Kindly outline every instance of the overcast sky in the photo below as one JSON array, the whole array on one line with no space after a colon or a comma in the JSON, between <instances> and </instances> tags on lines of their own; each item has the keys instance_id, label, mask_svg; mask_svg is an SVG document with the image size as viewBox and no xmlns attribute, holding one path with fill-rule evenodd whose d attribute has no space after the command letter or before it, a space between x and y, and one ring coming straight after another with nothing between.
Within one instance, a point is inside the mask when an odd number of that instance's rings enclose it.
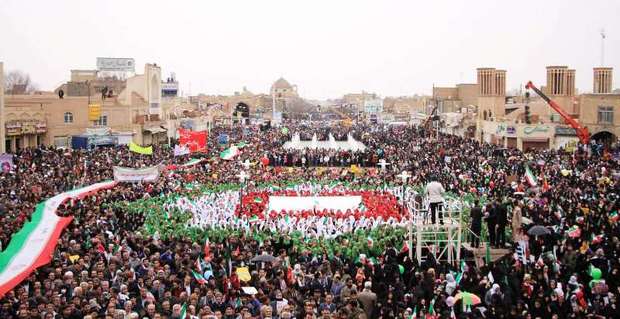
<instances>
[{"instance_id":1,"label":"overcast sky","mask_svg":"<svg viewBox=\"0 0 620 319\"><path fill-rule=\"evenodd\" d=\"M440 87L476 81L475 67L487 66L507 69L507 89L517 88L529 79L543 85L546 65L567 65L577 70L577 86L580 91L592 91L592 67L600 65L601 47L600 28L607 30L605 46L605 64L617 68L613 87L619 87L620 51L620 0L535 0L425 1L261 0L189 1L121 0L93 1L87 0L57 1L0 0L0 61L5 61L5 70L21 70L28 73L41 89L51 90L70 78L69 69L94 69L97 56L135 58L140 74L144 63L155 62L162 67L163 77L174 71L185 94L190 93L231 94L245 86L255 93L268 92L271 83L281 76L298 85L300 94L308 98L331 98L363 90L379 93L384 96L429 94L434 84Z\"/></svg>"}]
</instances>

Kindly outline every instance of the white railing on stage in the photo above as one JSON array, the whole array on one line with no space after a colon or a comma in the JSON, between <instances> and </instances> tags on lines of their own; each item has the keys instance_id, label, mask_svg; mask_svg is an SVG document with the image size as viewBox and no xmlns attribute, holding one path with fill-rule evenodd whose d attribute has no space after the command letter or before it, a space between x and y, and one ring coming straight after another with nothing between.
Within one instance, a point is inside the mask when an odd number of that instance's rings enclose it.
<instances>
[{"instance_id":1,"label":"white railing on stage","mask_svg":"<svg viewBox=\"0 0 620 319\"><path fill-rule=\"evenodd\" d=\"M405 193L405 204L410 214L408 226L408 237L409 247L415 246L415 252L418 263L420 263L426 258L421 252L425 249L432 253L436 260L440 260L445 259L448 263L459 262L462 240L462 234L463 230L461 216L463 208L463 203L460 199L452 198L446 198L440 207L443 217L440 224L439 216L435 217L436 223L432 223L430 204L427 198L423 198L421 202L415 200L417 195L412 197ZM409 249L409 257L413 259L413 249ZM415 245L412 243L415 237ZM439 215L439 211L435 213Z\"/></svg>"}]
</instances>

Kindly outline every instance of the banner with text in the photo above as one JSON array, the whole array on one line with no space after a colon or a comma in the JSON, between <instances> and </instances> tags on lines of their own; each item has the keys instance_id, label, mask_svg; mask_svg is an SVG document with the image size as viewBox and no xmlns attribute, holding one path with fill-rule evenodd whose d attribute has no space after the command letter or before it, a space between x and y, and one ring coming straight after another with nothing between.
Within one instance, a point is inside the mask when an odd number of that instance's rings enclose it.
<instances>
[{"instance_id":1,"label":"banner with text","mask_svg":"<svg viewBox=\"0 0 620 319\"><path fill-rule=\"evenodd\" d=\"M114 180L120 182L151 182L155 181L159 178L161 165L157 165L155 166L138 169L114 166L113 169Z\"/></svg>"}]
</instances>

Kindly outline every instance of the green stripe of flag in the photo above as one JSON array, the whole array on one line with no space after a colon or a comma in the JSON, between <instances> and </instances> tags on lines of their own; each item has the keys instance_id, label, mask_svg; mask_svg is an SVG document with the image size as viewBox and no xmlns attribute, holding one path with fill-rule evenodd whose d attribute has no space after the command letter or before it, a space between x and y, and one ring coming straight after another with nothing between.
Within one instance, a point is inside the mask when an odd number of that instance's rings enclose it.
<instances>
[{"instance_id":1,"label":"green stripe of flag","mask_svg":"<svg viewBox=\"0 0 620 319\"><path fill-rule=\"evenodd\" d=\"M12 238L9 245L0 255L0 272L3 272L8 264L9 264L14 257L22 248L32 233L37 227L41 221L46 202L45 201L38 204L37 205L33 214L31 221L26 223Z\"/></svg>"}]
</instances>

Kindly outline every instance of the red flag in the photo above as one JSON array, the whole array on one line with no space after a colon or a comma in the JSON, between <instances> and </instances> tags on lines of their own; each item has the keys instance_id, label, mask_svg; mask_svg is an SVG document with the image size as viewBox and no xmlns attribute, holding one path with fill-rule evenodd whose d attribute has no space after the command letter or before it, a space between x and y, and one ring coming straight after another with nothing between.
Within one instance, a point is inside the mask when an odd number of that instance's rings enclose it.
<instances>
[{"instance_id":1,"label":"red flag","mask_svg":"<svg viewBox=\"0 0 620 319\"><path fill-rule=\"evenodd\" d=\"M206 151L207 133L206 131L193 131L180 128L178 130L179 136L179 143L181 146L185 146L192 152L199 152Z\"/></svg>"}]
</instances>

